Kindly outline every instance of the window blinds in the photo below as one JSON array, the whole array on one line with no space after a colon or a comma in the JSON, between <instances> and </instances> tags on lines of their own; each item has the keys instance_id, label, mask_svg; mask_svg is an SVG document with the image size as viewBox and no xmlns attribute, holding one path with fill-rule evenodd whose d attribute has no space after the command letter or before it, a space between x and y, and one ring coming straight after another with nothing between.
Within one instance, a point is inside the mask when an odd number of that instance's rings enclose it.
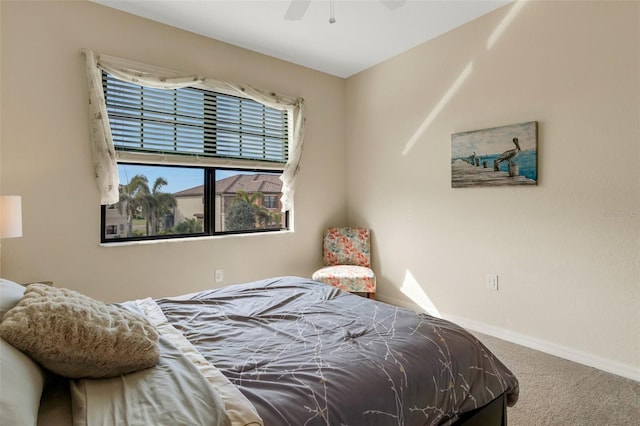
<instances>
[{"instance_id":1,"label":"window blinds","mask_svg":"<svg viewBox=\"0 0 640 426\"><path fill-rule=\"evenodd\" d=\"M191 87L168 90L145 87L116 79L103 71L103 86L115 150L187 156L229 158L284 163L288 161L288 131L287 112L278 110L248 99Z\"/></svg>"}]
</instances>

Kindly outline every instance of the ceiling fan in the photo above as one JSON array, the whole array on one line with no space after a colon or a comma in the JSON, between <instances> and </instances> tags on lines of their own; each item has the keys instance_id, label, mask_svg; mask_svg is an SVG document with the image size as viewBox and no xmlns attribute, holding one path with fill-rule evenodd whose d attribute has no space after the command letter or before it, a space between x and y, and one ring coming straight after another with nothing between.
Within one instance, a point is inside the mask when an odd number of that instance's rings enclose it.
<instances>
[{"instance_id":1,"label":"ceiling fan","mask_svg":"<svg viewBox=\"0 0 640 426\"><path fill-rule=\"evenodd\" d=\"M284 16L286 20L293 21L301 20L304 16L312 0L291 0L290 4ZM396 9L404 4L407 0L378 0L391 10ZM334 0L330 0L330 16L329 23L335 23L336 21L334 15Z\"/></svg>"}]
</instances>

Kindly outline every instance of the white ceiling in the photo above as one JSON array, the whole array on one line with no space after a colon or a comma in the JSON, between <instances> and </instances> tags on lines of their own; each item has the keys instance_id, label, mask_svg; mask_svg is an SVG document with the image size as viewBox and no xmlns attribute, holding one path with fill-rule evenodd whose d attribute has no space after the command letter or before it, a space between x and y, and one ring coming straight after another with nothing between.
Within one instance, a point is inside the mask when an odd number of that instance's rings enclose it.
<instances>
[{"instance_id":1,"label":"white ceiling","mask_svg":"<svg viewBox=\"0 0 640 426\"><path fill-rule=\"evenodd\" d=\"M330 0L311 0L302 19L289 21L285 16L291 4L291 0L90 0L97 3L202 35L340 77L346 78L500 7L513 0L334 0L335 23L330 24ZM305 4L306 0L293 0Z\"/></svg>"}]
</instances>

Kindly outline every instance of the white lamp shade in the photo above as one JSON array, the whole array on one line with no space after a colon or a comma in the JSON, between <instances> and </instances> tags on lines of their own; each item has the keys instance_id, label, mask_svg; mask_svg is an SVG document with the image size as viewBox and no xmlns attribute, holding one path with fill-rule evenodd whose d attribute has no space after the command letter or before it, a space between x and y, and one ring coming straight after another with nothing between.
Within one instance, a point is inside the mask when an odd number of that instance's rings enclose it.
<instances>
[{"instance_id":1,"label":"white lamp shade","mask_svg":"<svg viewBox=\"0 0 640 426\"><path fill-rule=\"evenodd\" d=\"M7 238L22 237L22 219L21 196L0 196L0 238Z\"/></svg>"}]
</instances>

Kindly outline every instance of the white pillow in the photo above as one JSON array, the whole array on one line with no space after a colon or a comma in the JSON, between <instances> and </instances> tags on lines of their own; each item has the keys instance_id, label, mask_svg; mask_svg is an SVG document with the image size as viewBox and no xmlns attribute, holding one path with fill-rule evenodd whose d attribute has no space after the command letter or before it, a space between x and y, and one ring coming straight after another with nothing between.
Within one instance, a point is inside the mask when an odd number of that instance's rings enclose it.
<instances>
[{"instance_id":1,"label":"white pillow","mask_svg":"<svg viewBox=\"0 0 640 426\"><path fill-rule=\"evenodd\" d=\"M5 341L0 338L0 424L4 426L27 426L36 425L40 400L44 382L44 372L35 362Z\"/></svg>"},{"instance_id":2,"label":"white pillow","mask_svg":"<svg viewBox=\"0 0 640 426\"><path fill-rule=\"evenodd\" d=\"M0 278L0 321L3 315L10 309L14 307L22 298L25 290L25 287L12 281Z\"/></svg>"},{"instance_id":3,"label":"white pillow","mask_svg":"<svg viewBox=\"0 0 640 426\"><path fill-rule=\"evenodd\" d=\"M36 425L40 400L44 382L44 372L35 362L0 338L0 425L10 426ZM0 321L5 313L16 305L24 295L25 287L12 281L0 278Z\"/></svg>"},{"instance_id":4,"label":"white pillow","mask_svg":"<svg viewBox=\"0 0 640 426\"><path fill-rule=\"evenodd\" d=\"M155 328L145 319L115 305L108 305L71 290L39 284L28 285L20 302L6 313L0 326L0 336L13 346L25 353L44 367L64 377L77 378L97 378L112 377L155 366L159 359L158 334Z\"/></svg>"}]
</instances>

